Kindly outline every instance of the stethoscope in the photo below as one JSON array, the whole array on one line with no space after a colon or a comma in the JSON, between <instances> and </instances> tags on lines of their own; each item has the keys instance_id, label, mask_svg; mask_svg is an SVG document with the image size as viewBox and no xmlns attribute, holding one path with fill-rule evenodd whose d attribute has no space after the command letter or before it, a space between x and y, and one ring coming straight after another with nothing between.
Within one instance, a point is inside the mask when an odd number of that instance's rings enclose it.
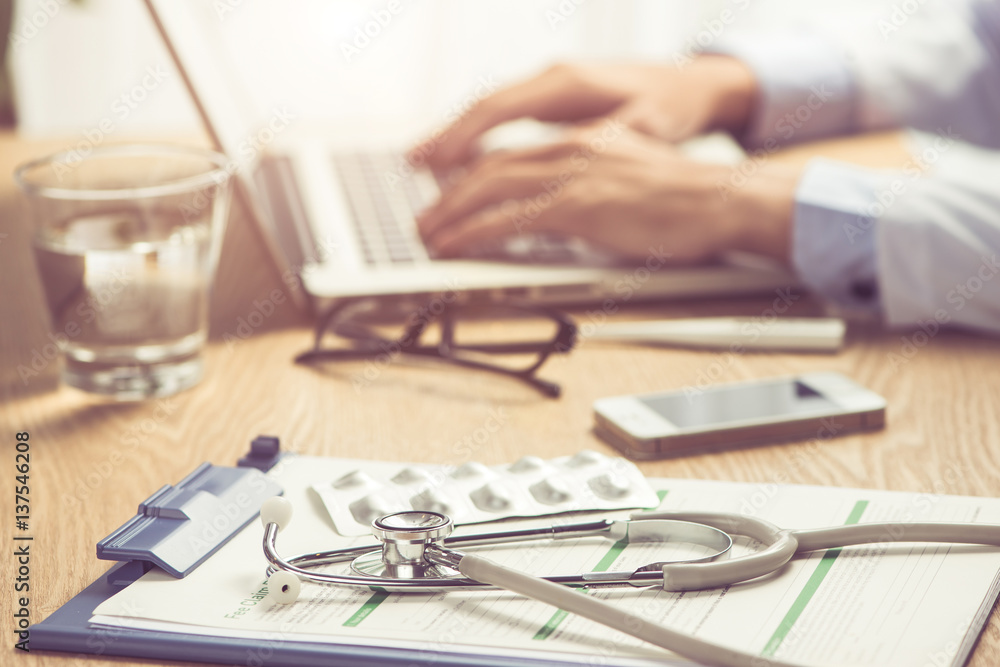
<instances>
[{"instance_id":1,"label":"stethoscope","mask_svg":"<svg viewBox=\"0 0 1000 667\"><path fill-rule=\"evenodd\" d=\"M285 560L276 552L276 534L291 521L292 503L278 496L264 502L260 513L265 529L263 547L269 566L268 592L278 603L293 603L298 597L302 580L331 585L371 587L392 592L422 592L496 588L508 590L603 624L702 663L724 667L758 667L762 657L689 636L632 615L593 596L583 595L572 589L629 585L639 587L660 586L668 592L695 591L728 586L774 573L797 554L861 544L896 542L925 542L1000 546L1000 525L935 523L869 523L808 530L788 530L757 518L735 514L699 512L659 512L634 514L627 520L608 520L484 534L450 537L455 525L447 515L428 511L405 511L375 519L372 532L380 543L301 555ZM539 577L505 567L487 559L454 548L549 539L565 539L597 536L618 542L688 543L706 548L708 555L681 561L659 561L627 572L597 572ZM763 549L737 558L729 558L734 534L761 542ZM308 568L350 561L352 574L312 573ZM772 667L795 667L790 663L770 658L765 663Z\"/></svg>"}]
</instances>

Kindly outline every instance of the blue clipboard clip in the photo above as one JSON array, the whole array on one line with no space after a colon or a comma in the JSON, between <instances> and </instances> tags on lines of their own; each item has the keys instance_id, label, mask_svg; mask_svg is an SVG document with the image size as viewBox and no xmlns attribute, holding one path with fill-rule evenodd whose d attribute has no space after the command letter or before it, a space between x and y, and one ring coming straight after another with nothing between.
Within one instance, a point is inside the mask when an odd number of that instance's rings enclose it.
<instances>
[{"instance_id":1,"label":"blue clipboard clip","mask_svg":"<svg viewBox=\"0 0 1000 667\"><path fill-rule=\"evenodd\" d=\"M248 455L240 459L237 467L215 466L205 462L177 484L164 486L140 504L136 515L119 528L97 543L97 557L104 560L134 561L155 564L178 579L186 576L226 543L259 514L260 506L266 499L283 493L282 487L264 474L281 458L279 438L259 435L252 443Z\"/></svg>"}]
</instances>

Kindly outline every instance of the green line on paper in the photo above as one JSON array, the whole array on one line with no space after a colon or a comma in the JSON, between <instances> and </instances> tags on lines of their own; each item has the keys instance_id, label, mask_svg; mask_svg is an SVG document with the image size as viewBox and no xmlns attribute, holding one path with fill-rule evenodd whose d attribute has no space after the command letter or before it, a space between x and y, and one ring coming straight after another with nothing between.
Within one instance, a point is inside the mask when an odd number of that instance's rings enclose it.
<instances>
[{"instance_id":1,"label":"green line on paper","mask_svg":"<svg viewBox=\"0 0 1000 667\"><path fill-rule=\"evenodd\" d=\"M862 501L858 501L855 505L847 520L845 521L845 525L853 525L859 523L861 517L869 504L870 501L864 500Z\"/></svg>"},{"instance_id":2,"label":"green line on paper","mask_svg":"<svg viewBox=\"0 0 1000 667\"><path fill-rule=\"evenodd\" d=\"M765 657L773 657L812 598L841 552L840 548L827 550L822 557L819 564L765 646L761 654ZM866 499L855 504L844 525L852 525L858 523L869 503Z\"/></svg>"},{"instance_id":3,"label":"green line on paper","mask_svg":"<svg viewBox=\"0 0 1000 667\"><path fill-rule=\"evenodd\" d=\"M343 627L356 627L376 609L383 601L389 597L389 593L385 592L377 592L370 597L348 620L343 623Z\"/></svg>"},{"instance_id":4,"label":"green line on paper","mask_svg":"<svg viewBox=\"0 0 1000 667\"><path fill-rule=\"evenodd\" d=\"M627 540L621 540L614 543L609 550L592 570L596 572L604 572L608 570L628 544ZM558 609L553 615L536 633L533 637L534 640L543 640L549 637L568 614L565 610Z\"/></svg>"},{"instance_id":5,"label":"green line on paper","mask_svg":"<svg viewBox=\"0 0 1000 667\"><path fill-rule=\"evenodd\" d=\"M558 625L567 617L569 613L559 608L553 615L536 633L532 638L534 640L545 640L553 633Z\"/></svg>"},{"instance_id":6,"label":"green line on paper","mask_svg":"<svg viewBox=\"0 0 1000 667\"><path fill-rule=\"evenodd\" d=\"M594 572L603 572L607 571L624 550L628 544L627 540L621 540L614 543L593 569ZM549 637L568 614L566 611L559 609L553 615L536 633L532 639L535 640L543 640ZM660 502L667 495L668 491L662 490L656 492Z\"/></svg>"},{"instance_id":7,"label":"green line on paper","mask_svg":"<svg viewBox=\"0 0 1000 667\"><path fill-rule=\"evenodd\" d=\"M628 540L621 540L614 543L610 549L594 568L593 571L598 572L604 572L608 570L628 544Z\"/></svg>"}]
</instances>

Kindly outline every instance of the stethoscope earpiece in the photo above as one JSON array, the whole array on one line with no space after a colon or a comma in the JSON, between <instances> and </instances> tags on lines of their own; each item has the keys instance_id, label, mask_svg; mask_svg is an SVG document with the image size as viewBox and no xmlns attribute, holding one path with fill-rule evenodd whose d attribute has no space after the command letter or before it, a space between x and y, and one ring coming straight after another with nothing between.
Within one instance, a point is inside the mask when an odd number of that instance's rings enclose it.
<instances>
[{"instance_id":1,"label":"stethoscope earpiece","mask_svg":"<svg viewBox=\"0 0 1000 667\"><path fill-rule=\"evenodd\" d=\"M260 511L260 519L266 530L269 524L275 524L279 532L287 526L291 521L293 513L292 503L282 496L274 496L263 502Z\"/></svg>"}]
</instances>

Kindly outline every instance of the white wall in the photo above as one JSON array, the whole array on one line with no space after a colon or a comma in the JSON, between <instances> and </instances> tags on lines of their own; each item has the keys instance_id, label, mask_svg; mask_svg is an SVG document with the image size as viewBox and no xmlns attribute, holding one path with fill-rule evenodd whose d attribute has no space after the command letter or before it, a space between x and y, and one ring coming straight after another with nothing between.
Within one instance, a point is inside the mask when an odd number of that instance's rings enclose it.
<instances>
[{"instance_id":1,"label":"white wall","mask_svg":"<svg viewBox=\"0 0 1000 667\"><path fill-rule=\"evenodd\" d=\"M884 7L886 0L839 0L834 9L819 0L280 0L169 0L203 3L217 33L238 65L249 95L247 104L266 109L279 102L291 105L307 120L335 120L373 116L409 116L432 126L483 80L509 82L558 59L633 58L667 59L685 48L699 31L711 30L725 10L734 18L725 32L796 27L804 23L851 26L855 9ZM82 133L110 118L116 131L185 130L196 126L193 112L140 0L18 0L14 26L13 67L23 133ZM372 28L373 15L391 16L384 27ZM356 38L367 27L376 35L365 42ZM160 82L148 74L165 69L170 73Z\"/></svg>"}]
</instances>

